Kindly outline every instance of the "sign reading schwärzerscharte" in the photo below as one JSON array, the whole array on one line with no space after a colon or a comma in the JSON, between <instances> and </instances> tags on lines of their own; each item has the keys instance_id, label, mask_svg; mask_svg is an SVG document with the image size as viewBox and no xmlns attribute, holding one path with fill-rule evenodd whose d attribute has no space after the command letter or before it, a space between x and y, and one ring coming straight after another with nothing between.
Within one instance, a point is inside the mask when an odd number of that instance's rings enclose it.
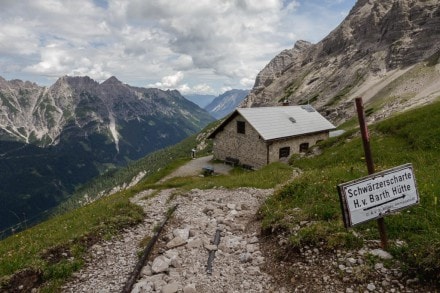
<instances>
[{"instance_id":1,"label":"sign reading schw\u00e4rzerscharte","mask_svg":"<svg viewBox=\"0 0 440 293\"><path fill-rule=\"evenodd\" d=\"M413 170L412 164L406 164L387 170L372 174L368 176L338 185L338 189L345 227L350 227L368 221L382 217L388 214L419 203L419 199L416 182Z\"/></svg>"}]
</instances>

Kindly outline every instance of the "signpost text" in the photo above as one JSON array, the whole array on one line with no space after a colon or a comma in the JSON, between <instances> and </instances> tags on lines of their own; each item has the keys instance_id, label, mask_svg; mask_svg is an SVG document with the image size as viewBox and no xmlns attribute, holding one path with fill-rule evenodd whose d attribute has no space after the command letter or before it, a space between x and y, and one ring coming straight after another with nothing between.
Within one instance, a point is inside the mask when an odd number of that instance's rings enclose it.
<instances>
[{"instance_id":1,"label":"signpost text","mask_svg":"<svg viewBox=\"0 0 440 293\"><path fill-rule=\"evenodd\" d=\"M387 214L418 203L419 199L413 169L411 164L406 164L388 170L372 174L372 175L339 185L338 188L342 205L345 225L348 227L374 219L382 217Z\"/></svg>"}]
</instances>

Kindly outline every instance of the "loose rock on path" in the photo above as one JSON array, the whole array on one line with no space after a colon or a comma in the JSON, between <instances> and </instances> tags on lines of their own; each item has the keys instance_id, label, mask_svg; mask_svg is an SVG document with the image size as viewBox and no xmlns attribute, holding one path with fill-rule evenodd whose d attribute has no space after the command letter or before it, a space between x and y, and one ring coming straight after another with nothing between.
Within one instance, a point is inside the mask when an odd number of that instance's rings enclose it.
<instances>
[{"instance_id":1,"label":"loose rock on path","mask_svg":"<svg viewBox=\"0 0 440 293\"><path fill-rule=\"evenodd\" d=\"M142 272L140 280L133 288L134 292L277 292L276 284L272 284L270 276L260 270L260 266L265 260L259 248L259 229L253 224L256 211L266 197L274 191L248 188L230 190L220 189L195 190L175 196L176 190L164 190L154 197L147 197L153 191L147 191L139 194L132 200L144 208L147 216L143 223L134 228L125 230L118 238L92 247L90 259L84 269L75 274L74 280L63 287L63 292L120 292L138 260L139 244L146 236L153 236L154 227L162 221L168 208L176 204L179 205L158 244L158 248ZM209 251L215 251L215 257L212 263L212 274L206 273ZM218 229L222 237L218 246L211 244Z\"/></svg>"},{"instance_id":2,"label":"loose rock on path","mask_svg":"<svg viewBox=\"0 0 440 293\"><path fill-rule=\"evenodd\" d=\"M178 197L173 202L180 204L174 215L173 225L170 225L162 238L157 252L144 269L141 278L134 288L133 292L268 292L275 290L271 283L271 277L260 270L260 265L265 261L259 248L258 230L252 224L256 212L262 201L273 191L244 188L235 190L216 189L206 190L194 190ZM215 257L212 263L212 274L208 274L207 269L208 256L211 251L215 251ZM213 244L213 240L218 229L221 239L218 246Z\"/></svg>"}]
</instances>

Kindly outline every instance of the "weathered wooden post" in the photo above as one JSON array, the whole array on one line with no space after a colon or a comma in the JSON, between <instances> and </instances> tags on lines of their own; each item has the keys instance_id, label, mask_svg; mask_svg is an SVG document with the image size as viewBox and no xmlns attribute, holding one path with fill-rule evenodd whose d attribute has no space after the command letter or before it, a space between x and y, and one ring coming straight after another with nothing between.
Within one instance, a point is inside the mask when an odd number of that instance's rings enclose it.
<instances>
[{"instance_id":1,"label":"weathered wooden post","mask_svg":"<svg viewBox=\"0 0 440 293\"><path fill-rule=\"evenodd\" d=\"M366 162L369 175L375 173L374 163L372 157L370 145L370 139L367 125L365 120L365 116L363 104L362 97L355 98L355 100L358 117L361 134L362 138L365 157ZM378 227L381 240L381 245L383 249L387 249L388 245L388 239L385 224L384 218L382 217L377 219Z\"/></svg>"}]
</instances>

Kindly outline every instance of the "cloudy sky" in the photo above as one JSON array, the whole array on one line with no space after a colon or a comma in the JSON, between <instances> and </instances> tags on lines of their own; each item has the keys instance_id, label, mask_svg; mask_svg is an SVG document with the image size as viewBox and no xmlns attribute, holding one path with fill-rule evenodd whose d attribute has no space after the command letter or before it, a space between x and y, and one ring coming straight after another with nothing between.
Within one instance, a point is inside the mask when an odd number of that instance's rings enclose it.
<instances>
[{"instance_id":1,"label":"cloudy sky","mask_svg":"<svg viewBox=\"0 0 440 293\"><path fill-rule=\"evenodd\" d=\"M113 75L123 82L136 86L179 90L184 94L192 93L219 94L231 88L251 89L258 72L282 50L293 47L295 41L302 39L315 43L321 40L342 21L354 4L356 0L19 0L0 0L0 74L3 78L29 80L42 85L50 85L59 77L65 75L87 75L100 82Z\"/></svg>"}]
</instances>

